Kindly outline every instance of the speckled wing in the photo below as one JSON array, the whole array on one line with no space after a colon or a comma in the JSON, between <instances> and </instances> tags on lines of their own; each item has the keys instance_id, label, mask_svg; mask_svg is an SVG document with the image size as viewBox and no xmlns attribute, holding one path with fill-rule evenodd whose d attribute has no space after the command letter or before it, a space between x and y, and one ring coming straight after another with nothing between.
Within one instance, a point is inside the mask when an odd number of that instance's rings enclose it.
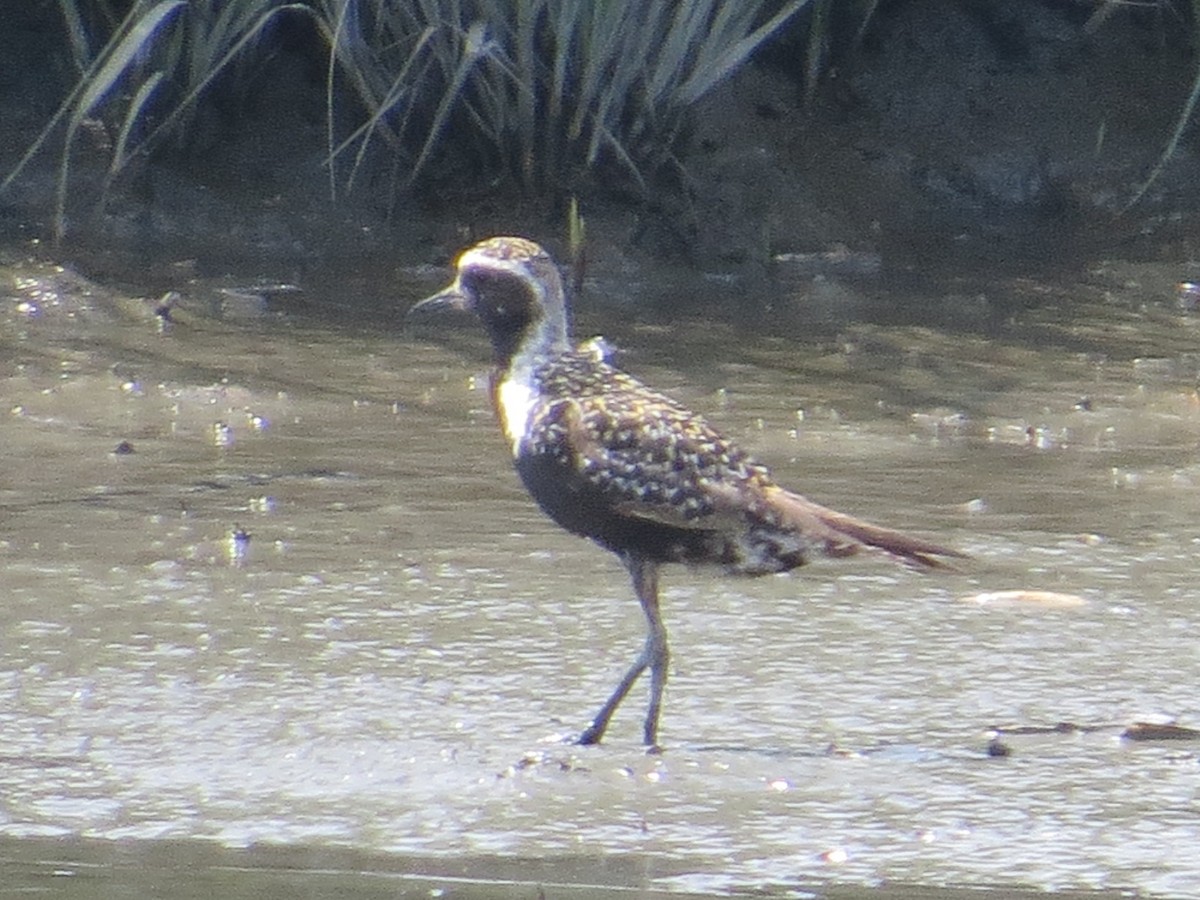
<instances>
[{"instance_id":1,"label":"speckled wing","mask_svg":"<svg viewBox=\"0 0 1200 900\"><path fill-rule=\"evenodd\" d=\"M936 556L963 557L961 553L827 508L775 484L768 469L712 428L702 417L624 373L596 359L595 354L575 353L558 358L541 373L543 446L554 446L561 463L571 468L573 475L596 488L616 514L682 528L744 534L736 541L746 559L759 559L754 543L767 541L775 556L806 555L810 548L829 556L847 556L868 545L921 567L941 567ZM748 571L768 571L770 566L748 563L743 568ZM794 536L790 550L779 541L784 534Z\"/></svg>"},{"instance_id":2,"label":"speckled wing","mask_svg":"<svg viewBox=\"0 0 1200 900\"><path fill-rule=\"evenodd\" d=\"M772 485L768 471L706 423L703 418L624 373L590 356L574 354L561 360L543 384L551 412L548 417L561 432L568 451L563 461L574 468L575 474L601 491L615 512L678 527L705 529L720 528L723 522L744 521L748 501Z\"/></svg>"}]
</instances>

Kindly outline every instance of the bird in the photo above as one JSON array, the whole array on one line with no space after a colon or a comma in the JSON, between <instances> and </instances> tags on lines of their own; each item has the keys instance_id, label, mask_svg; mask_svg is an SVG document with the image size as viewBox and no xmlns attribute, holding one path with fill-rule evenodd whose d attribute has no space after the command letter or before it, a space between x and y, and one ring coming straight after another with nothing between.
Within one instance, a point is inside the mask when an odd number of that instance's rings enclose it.
<instances>
[{"instance_id":1,"label":"bird","mask_svg":"<svg viewBox=\"0 0 1200 900\"><path fill-rule=\"evenodd\" d=\"M637 656L575 743L599 744L614 713L640 676L650 670L650 696L643 727L643 744L656 751L670 652L659 600L659 569L667 563L714 567L728 574L755 576L795 569L814 556L847 557L869 547L921 569L950 568L944 559L965 557L961 552L829 509L776 484L769 469L690 409L611 364L611 351L601 340L572 345L569 310L562 276L552 257L538 244L520 236L496 236L474 244L457 256L450 285L411 307L405 319L439 310L471 311L482 323L493 349L490 396L518 475L535 502L557 525L614 553L626 569L647 623L646 638Z\"/></svg>"}]
</instances>

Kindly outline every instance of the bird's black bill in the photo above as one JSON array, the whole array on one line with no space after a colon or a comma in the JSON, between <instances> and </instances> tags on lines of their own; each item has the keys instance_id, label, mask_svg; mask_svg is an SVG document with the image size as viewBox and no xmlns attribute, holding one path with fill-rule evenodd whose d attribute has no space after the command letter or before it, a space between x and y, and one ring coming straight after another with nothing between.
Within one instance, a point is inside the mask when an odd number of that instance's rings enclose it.
<instances>
[{"instance_id":1,"label":"bird's black bill","mask_svg":"<svg viewBox=\"0 0 1200 900\"><path fill-rule=\"evenodd\" d=\"M411 307L405 315L405 319L409 320L415 315L422 315L429 312L456 311L471 311L470 299L458 287L456 283L433 295L420 301Z\"/></svg>"}]
</instances>

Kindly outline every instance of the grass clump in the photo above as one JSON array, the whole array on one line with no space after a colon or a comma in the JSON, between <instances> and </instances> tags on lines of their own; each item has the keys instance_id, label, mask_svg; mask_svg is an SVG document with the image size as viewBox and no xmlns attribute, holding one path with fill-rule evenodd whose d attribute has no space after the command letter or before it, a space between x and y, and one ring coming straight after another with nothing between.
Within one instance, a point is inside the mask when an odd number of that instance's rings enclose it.
<instances>
[{"instance_id":1,"label":"grass clump","mask_svg":"<svg viewBox=\"0 0 1200 900\"><path fill-rule=\"evenodd\" d=\"M650 175L675 162L673 152L691 105L734 71L811 0L682 0L652 4L639 0L253 0L137 0L120 19L117 3L58 0L79 81L4 186L64 126L55 228L60 236L65 227L71 149L80 127L101 117L115 134L106 188L135 159L170 139L186 145L195 110L217 78L235 66L249 66L273 52L274 24L282 15L297 17L313 29L326 51L330 184L334 191L351 184L367 158L382 149L391 155L396 190L411 190L445 173L448 161L457 160L457 177L484 181L502 174L530 190L579 187L612 163L628 182L645 190Z\"/></svg>"}]
</instances>

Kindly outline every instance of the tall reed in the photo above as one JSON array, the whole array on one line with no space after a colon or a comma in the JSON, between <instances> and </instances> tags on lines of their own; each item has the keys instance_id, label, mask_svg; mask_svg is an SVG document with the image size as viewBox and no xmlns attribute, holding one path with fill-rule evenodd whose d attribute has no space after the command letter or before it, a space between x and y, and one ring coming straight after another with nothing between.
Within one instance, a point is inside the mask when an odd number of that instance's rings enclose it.
<instances>
[{"instance_id":1,"label":"tall reed","mask_svg":"<svg viewBox=\"0 0 1200 900\"><path fill-rule=\"evenodd\" d=\"M71 148L81 124L100 115L117 134L106 188L134 158L172 136L186 143L193 112L220 73L266 55L274 49L271 25L282 15L299 16L317 32L329 50L327 87L331 189L350 184L370 151L381 146L395 158L399 189L413 188L427 178L447 147L460 148L479 172L503 172L531 190L586 181L601 161L615 162L633 184L645 186L647 174L668 163L690 107L740 66L810 0L465 0L138 0L106 36L88 32L104 22L84 0L58 0L81 79L2 187L6 187L64 122L55 232L65 230ZM347 87L361 109L338 101Z\"/></svg>"}]
</instances>

